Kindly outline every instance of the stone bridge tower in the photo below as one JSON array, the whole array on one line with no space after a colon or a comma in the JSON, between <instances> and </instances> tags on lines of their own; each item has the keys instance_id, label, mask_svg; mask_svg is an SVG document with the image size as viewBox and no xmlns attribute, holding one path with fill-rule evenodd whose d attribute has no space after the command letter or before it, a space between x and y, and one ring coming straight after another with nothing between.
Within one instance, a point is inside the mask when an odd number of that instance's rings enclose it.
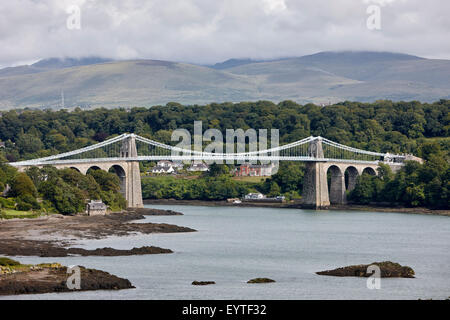
<instances>
[{"instance_id":1,"label":"stone bridge tower","mask_svg":"<svg viewBox=\"0 0 450 320\"><path fill-rule=\"evenodd\" d=\"M127 163L125 167L126 171L124 177L119 177L121 178L122 188L120 189L124 190L124 195L130 208L136 208L143 207L142 193L141 186L141 179L140 175L139 162L131 160L126 160L126 158L130 158L137 157L137 151L136 146L135 135L133 134L123 141L120 150L120 157L125 159Z\"/></svg>"},{"instance_id":2,"label":"stone bridge tower","mask_svg":"<svg viewBox=\"0 0 450 320\"><path fill-rule=\"evenodd\" d=\"M324 154L322 146L322 139L320 137L310 143L308 150L309 157L317 159L319 161L312 161L306 162L306 167L303 188L303 197L302 202L305 207L311 207L312 209L325 208L329 206L330 204L327 181L327 171L325 167L325 162L320 160L324 158Z\"/></svg>"}]
</instances>

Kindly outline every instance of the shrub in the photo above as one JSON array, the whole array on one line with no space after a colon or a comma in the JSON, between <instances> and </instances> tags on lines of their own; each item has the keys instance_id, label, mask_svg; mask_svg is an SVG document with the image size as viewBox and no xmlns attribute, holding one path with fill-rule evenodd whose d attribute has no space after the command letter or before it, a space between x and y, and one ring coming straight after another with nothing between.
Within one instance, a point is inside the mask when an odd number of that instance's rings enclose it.
<instances>
[{"instance_id":1,"label":"shrub","mask_svg":"<svg viewBox=\"0 0 450 320\"><path fill-rule=\"evenodd\" d=\"M32 205L26 202L19 200L17 203L16 208L17 210L24 211L28 211L32 209Z\"/></svg>"},{"instance_id":2,"label":"shrub","mask_svg":"<svg viewBox=\"0 0 450 320\"><path fill-rule=\"evenodd\" d=\"M37 194L37 190L32 181L25 173L19 173L14 179L11 185L11 191L14 197L15 196L19 196L27 194L34 196Z\"/></svg>"},{"instance_id":3,"label":"shrub","mask_svg":"<svg viewBox=\"0 0 450 320\"><path fill-rule=\"evenodd\" d=\"M6 198L0 197L0 205L2 208L13 209L15 208L16 202L15 198Z\"/></svg>"},{"instance_id":4,"label":"shrub","mask_svg":"<svg viewBox=\"0 0 450 320\"><path fill-rule=\"evenodd\" d=\"M31 208L37 210L41 208L40 204L37 202L36 198L29 194L24 194L26 195L21 195L21 196L17 198L17 202L23 202L28 204L31 205Z\"/></svg>"},{"instance_id":5,"label":"shrub","mask_svg":"<svg viewBox=\"0 0 450 320\"><path fill-rule=\"evenodd\" d=\"M4 257L0 257L0 266L15 266L20 265L20 262L9 258Z\"/></svg>"}]
</instances>

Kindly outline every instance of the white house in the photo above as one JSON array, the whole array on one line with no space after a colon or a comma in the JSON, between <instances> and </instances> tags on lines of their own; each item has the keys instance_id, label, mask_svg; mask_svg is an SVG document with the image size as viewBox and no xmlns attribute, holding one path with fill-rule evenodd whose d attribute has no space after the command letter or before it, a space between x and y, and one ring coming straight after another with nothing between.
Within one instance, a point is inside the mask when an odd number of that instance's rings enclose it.
<instances>
[{"instance_id":1,"label":"white house","mask_svg":"<svg viewBox=\"0 0 450 320\"><path fill-rule=\"evenodd\" d=\"M175 170L172 166L166 167L160 166L156 166L152 168L152 173L159 174L169 174L175 172Z\"/></svg>"},{"instance_id":2,"label":"white house","mask_svg":"<svg viewBox=\"0 0 450 320\"><path fill-rule=\"evenodd\" d=\"M173 165L172 161L164 160L160 160L162 161L158 161L156 166L159 167L161 167L166 168L173 167Z\"/></svg>"},{"instance_id":3,"label":"white house","mask_svg":"<svg viewBox=\"0 0 450 320\"><path fill-rule=\"evenodd\" d=\"M209 169L208 165L202 162L195 162L186 170L193 172L198 172L198 171L202 172L209 171Z\"/></svg>"},{"instance_id":4,"label":"white house","mask_svg":"<svg viewBox=\"0 0 450 320\"><path fill-rule=\"evenodd\" d=\"M248 200L264 199L265 197L266 196L260 193L250 193L246 195L245 194L245 199Z\"/></svg>"}]
</instances>

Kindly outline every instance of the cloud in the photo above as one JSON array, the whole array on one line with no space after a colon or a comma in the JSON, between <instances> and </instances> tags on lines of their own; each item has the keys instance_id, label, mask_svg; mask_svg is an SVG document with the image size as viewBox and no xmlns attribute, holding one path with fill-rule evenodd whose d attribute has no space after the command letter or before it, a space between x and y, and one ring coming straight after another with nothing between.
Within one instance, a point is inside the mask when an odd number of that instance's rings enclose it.
<instances>
[{"instance_id":1,"label":"cloud","mask_svg":"<svg viewBox=\"0 0 450 320\"><path fill-rule=\"evenodd\" d=\"M286 10L287 8L286 4L284 0L263 0L263 4L264 12L267 14L282 12Z\"/></svg>"},{"instance_id":2,"label":"cloud","mask_svg":"<svg viewBox=\"0 0 450 320\"><path fill-rule=\"evenodd\" d=\"M231 58L248 58L264 59L309 54L320 51L335 50L370 50L403 52L428 57L450 58L450 42L448 36L450 29L450 21L444 14L450 10L450 3L445 0L424 1L420 0L219 0L113 0L105 1L83 0L24 0L20 1L2 1L0 8L0 65L5 66L47 57L65 57L100 56L118 59L129 59L142 58L172 60L205 64L218 62ZM381 7L381 30L367 30L367 6L376 4ZM80 6L81 29L69 30L66 23L69 15L66 11L70 5Z\"/></svg>"}]
</instances>

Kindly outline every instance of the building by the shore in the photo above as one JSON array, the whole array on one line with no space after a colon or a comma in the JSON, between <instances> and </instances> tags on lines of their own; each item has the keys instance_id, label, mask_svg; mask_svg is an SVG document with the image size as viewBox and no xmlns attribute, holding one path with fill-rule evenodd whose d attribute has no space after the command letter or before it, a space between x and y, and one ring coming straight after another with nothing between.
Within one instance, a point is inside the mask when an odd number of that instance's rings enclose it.
<instances>
[{"instance_id":1,"label":"building by the shore","mask_svg":"<svg viewBox=\"0 0 450 320\"><path fill-rule=\"evenodd\" d=\"M189 168L187 170L191 172L204 172L209 171L209 168L207 164L203 162L193 162Z\"/></svg>"},{"instance_id":2,"label":"building by the shore","mask_svg":"<svg viewBox=\"0 0 450 320\"><path fill-rule=\"evenodd\" d=\"M176 173L178 169L182 169L184 165L180 162L174 162L166 160L160 160L162 161L158 161L156 166L152 168L151 172L154 174L167 174Z\"/></svg>"},{"instance_id":3,"label":"building by the shore","mask_svg":"<svg viewBox=\"0 0 450 320\"><path fill-rule=\"evenodd\" d=\"M107 206L100 200L91 200L86 206L86 212L89 216L98 215L106 215L107 213Z\"/></svg>"},{"instance_id":4,"label":"building by the shore","mask_svg":"<svg viewBox=\"0 0 450 320\"><path fill-rule=\"evenodd\" d=\"M266 198L262 193L250 193L246 195L245 195L244 199L247 200L258 200Z\"/></svg>"}]
</instances>

